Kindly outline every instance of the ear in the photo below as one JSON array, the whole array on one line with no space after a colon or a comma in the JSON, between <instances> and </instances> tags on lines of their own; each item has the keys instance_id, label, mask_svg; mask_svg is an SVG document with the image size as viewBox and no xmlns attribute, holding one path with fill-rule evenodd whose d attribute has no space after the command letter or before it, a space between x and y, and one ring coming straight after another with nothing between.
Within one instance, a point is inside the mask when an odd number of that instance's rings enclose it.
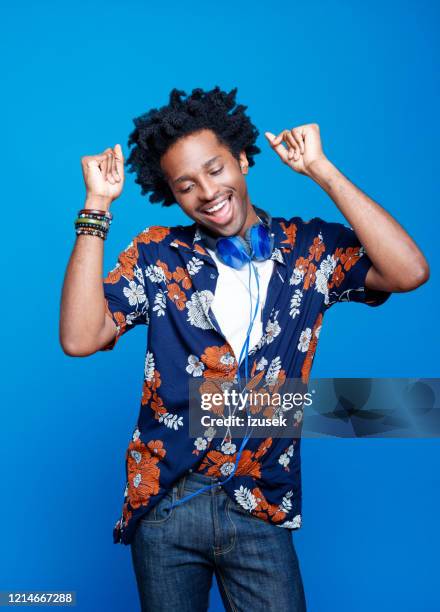
<instances>
[{"instance_id":1,"label":"ear","mask_svg":"<svg viewBox=\"0 0 440 612\"><path fill-rule=\"evenodd\" d=\"M245 151L241 151L240 153L239 160L240 167L242 174L246 175L248 172L249 164Z\"/></svg>"}]
</instances>

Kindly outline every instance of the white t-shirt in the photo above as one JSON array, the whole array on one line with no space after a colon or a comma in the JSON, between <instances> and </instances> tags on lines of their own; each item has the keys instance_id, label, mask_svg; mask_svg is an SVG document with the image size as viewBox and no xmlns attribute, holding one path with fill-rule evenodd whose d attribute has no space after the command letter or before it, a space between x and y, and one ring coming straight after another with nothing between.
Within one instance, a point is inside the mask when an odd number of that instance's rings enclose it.
<instances>
[{"instance_id":1,"label":"white t-shirt","mask_svg":"<svg viewBox=\"0 0 440 612\"><path fill-rule=\"evenodd\" d=\"M243 346L245 342L250 322L254 314L258 295L257 285L254 271L251 266L252 317L250 313L249 278L249 267L247 263L240 271L222 263L211 249L207 249L217 265L218 271L218 276L215 293L211 308L223 334L231 346L238 361ZM258 310L254 320L249 340L249 351L253 348L261 338L263 333L262 324L262 312L266 299L268 285L273 271L274 260L268 259L262 262L252 261L258 272L260 300ZM244 350L240 364L245 356Z\"/></svg>"}]
</instances>

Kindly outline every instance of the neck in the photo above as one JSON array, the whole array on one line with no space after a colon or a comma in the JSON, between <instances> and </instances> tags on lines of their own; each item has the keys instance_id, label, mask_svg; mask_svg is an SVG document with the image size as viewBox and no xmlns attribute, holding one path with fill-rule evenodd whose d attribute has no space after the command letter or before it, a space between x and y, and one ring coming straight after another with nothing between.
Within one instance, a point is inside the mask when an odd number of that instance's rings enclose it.
<instances>
[{"instance_id":1,"label":"neck","mask_svg":"<svg viewBox=\"0 0 440 612\"><path fill-rule=\"evenodd\" d=\"M247 229L253 225L258 222L258 217L254 209L253 205L249 202L248 205L247 214L245 222L238 235L242 237L244 237L247 230Z\"/></svg>"}]
</instances>

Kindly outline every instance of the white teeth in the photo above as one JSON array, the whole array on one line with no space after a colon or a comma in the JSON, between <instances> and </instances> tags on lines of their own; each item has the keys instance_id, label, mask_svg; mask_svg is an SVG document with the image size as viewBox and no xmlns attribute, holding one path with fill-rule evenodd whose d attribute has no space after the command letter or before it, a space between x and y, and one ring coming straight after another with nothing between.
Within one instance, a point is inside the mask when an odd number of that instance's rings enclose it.
<instances>
[{"instance_id":1,"label":"white teeth","mask_svg":"<svg viewBox=\"0 0 440 612\"><path fill-rule=\"evenodd\" d=\"M213 207L208 209L207 208L205 212L211 213L219 210L227 203L229 198L226 199L220 202L216 205Z\"/></svg>"}]
</instances>

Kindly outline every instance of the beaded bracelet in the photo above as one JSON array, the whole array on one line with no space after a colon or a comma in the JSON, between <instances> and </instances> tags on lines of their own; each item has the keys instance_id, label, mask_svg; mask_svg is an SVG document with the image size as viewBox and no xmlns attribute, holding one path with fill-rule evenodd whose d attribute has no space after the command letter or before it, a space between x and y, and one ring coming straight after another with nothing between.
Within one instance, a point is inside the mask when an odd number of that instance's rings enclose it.
<instances>
[{"instance_id":1,"label":"beaded bracelet","mask_svg":"<svg viewBox=\"0 0 440 612\"><path fill-rule=\"evenodd\" d=\"M78 217L75 221L75 225L80 225L85 223L89 225L93 225L98 227L102 227L104 229L108 229L110 224L108 221L106 221L89 217Z\"/></svg>"},{"instance_id":2,"label":"beaded bracelet","mask_svg":"<svg viewBox=\"0 0 440 612\"><path fill-rule=\"evenodd\" d=\"M98 236L104 240L106 239L109 227L114 216L108 211L104 211L95 209L82 209L78 212L78 216L75 220L74 224L77 235L81 234Z\"/></svg>"},{"instance_id":3,"label":"beaded bracelet","mask_svg":"<svg viewBox=\"0 0 440 612\"><path fill-rule=\"evenodd\" d=\"M77 229L76 230L76 234L79 235L81 234L86 235L93 235L98 236L104 240L106 239L106 233L100 230L94 229L79 228Z\"/></svg>"},{"instance_id":4,"label":"beaded bracelet","mask_svg":"<svg viewBox=\"0 0 440 612\"><path fill-rule=\"evenodd\" d=\"M112 213L109 211L104 211L96 209L80 209L78 214L86 213L87 214L95 214L100 216L104 216L110 219L114 218L113 217Z\"/></svg>"}]
</instances>

